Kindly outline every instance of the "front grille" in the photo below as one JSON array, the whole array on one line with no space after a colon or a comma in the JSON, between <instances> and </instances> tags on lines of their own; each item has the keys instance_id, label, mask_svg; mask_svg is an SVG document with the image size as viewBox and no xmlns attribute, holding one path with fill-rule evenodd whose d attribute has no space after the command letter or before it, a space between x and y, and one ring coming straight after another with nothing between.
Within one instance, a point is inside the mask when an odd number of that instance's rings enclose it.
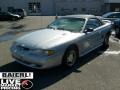
<instances>
[{"instance_id":1,"label":"front grille","mask_svg":"<svg viewBox=\"0 0 120 90\"><path fill-rule=\"evenodd\" d=\"M21 59L17 57L12 54L12 57L16 59L17 61L29 66L36 68L39 68L43 66L39 64L34 64L30 62L22 60Z\"/></svg>"},{"instance_id":2,"label":"front grille","mask_svg":"<svg viewBox=\"0 0 120 90\"><path fill-rule=\"evenodd\" d=\"M28 64L30 64L30 62L24 61L21 59L19 58L21 57L16 57L16 56L12 54L12 57L21 62Z\"/></svg>"}]
</instances>

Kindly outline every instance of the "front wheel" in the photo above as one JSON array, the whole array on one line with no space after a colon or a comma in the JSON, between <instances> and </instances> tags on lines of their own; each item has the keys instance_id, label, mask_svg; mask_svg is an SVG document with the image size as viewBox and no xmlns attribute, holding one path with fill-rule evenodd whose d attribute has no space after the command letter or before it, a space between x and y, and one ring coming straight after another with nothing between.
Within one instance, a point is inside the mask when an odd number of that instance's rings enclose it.
<instances>
[{"instance_id":1,"label":"front wheel","mask_svg":"<svg viewBox=\"0 0 120 90\"><path fill-rule=\"evenodd\" d=\"M14 17L13 16L12 21L15 21L17 19Z\"/></svg>"},{"instance_id":2,"label":"front wheel","mask_svg":"<svg viewBox=\"0 0 120 90\"><path fill-rule=\"evenodd\" d=\"M15 21L19 19L18 17L13 17L11 18L13 22L14 21Z\"/></svg>"},{"instance_id":3,"label":"front wheel","mask_svg":"<svg viewBox=\"0 0 120 90\"><path fill-rule=\"evenodd\" d=\"M78 54L76 48L75 47L71 47L67 49L63 57L63 61L62 64L67 67L72 67L76 62L78 58Z\"/></svg>"}]
</instances>

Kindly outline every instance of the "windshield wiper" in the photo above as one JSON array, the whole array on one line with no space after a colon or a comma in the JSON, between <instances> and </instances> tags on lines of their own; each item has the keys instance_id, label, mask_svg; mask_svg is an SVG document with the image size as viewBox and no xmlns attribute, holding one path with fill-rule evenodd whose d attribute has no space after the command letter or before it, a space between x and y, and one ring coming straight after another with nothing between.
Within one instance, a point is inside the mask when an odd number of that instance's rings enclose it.
<instances>
[{"instance_id":1,"label":"windshield wiper","mask_svg":"<svg viewBox=\"0 0 120 90\"><path fill-rule=\"evenodd\" d=\"M49 26L46 28L53 29L55 30L57 28L47 25Z\"/></svg>"},{"instance_id":2,"label":"windshield wiper","mask_svg":"<svg viewBox=\"0 0 120 90\"><path fill-rule=\"evenodd\" d=\"M66 30L64 28L59 27L56 29L62 30Z\"/></svg>"},{"instance_id":3,"label":"windshield wiper","mask_svg":"<svg viewBox=\"0 0 120 90\"><path fill-rule=\"evenodd\" d=\"M63 28L59 27L56 29L61 30L63 30L71 32L73 32L73 30Z\"/></svg>"}]
</instances>

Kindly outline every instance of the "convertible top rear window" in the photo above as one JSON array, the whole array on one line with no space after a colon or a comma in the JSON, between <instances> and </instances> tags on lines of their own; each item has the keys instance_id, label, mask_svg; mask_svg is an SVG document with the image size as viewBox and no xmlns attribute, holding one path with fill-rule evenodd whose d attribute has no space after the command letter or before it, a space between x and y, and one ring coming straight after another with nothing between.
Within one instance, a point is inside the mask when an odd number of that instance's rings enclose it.
<instances>
[{"instance_id":1,"label":"convertible top rear window","mask_svg":"<svg viewBox=\"0 0 120 90\"><path fill-rule=\"evenodd\" d=\"M85 19L81 18L62 18L55 20L51 25L50 23L49 27L57 29L69 31L74 32L80 32L82 29L85 23Z\"/></svg>"}]
</instances>

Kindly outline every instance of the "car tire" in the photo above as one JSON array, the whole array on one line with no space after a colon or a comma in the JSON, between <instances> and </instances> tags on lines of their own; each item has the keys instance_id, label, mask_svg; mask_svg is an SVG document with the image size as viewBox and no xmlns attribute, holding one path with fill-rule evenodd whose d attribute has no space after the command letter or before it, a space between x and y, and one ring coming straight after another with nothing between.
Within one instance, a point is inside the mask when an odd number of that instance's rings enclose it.
<instances>
[{"instance_id":1,"label":"car tire","mask_svg":"<svg viewBox=\"0 0 120 90\"><path fill-rule=\"evenodd\" d=\"M12 21L16 21L18 19L14 17L13 16Z\"/></svg>"},{"instance_id":2,"label":"car tire","mask_svg":"<svg viewBox=\"0 0 120 90\"><path fill-rule=\"evenodd\" d=\"M73 67L75 64L78 58L78 53L76 48L72 46L73 47L69 47L66 51L63 57L62 65L66 67Z\"/></svg>"},{"instance_id":3,"label":"car tire","mask_svg":"<svg viewBox=\"0 0 120 90\"><path fill-rule=\"evenodd\" d=\"M107 34L104 39L102 47L105 48L107 48L109 45L109 39L110 35L108 34Z\"/></svg>"},{"instance_id":4,"label":"car tire","mask_svg":"<svg viewBox=\"0 0 120 90\"><path fill-rule=\"evenodd\" d=\"M117 28L115 31L115 37L120 38L120 28Z\"/></svg>"},{"instance_id":5,"label":"car tire","mask_svg":"<svg viewBox=\"0 0 120 90\"><path fill-rule=\"evenodd\" d=\"M21 16L21 19L24 19L24 16Z\"/></svg>"}]
</instances>

